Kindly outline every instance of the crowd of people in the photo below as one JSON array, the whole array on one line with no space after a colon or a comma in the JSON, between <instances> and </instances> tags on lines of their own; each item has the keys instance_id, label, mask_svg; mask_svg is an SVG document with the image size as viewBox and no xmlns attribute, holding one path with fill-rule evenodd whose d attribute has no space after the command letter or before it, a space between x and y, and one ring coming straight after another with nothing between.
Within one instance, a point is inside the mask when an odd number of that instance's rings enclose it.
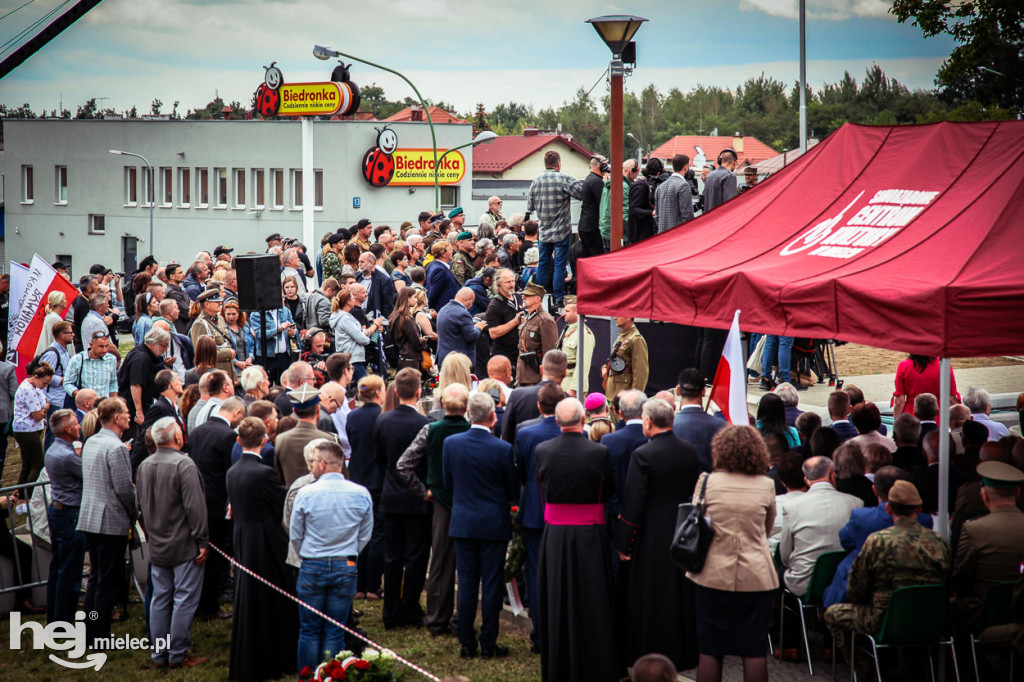
<instances>
[{"instance_id":1,"label":"crowd of people","mask_svg":"<svg viewBox=\"0 0 1024 682\"><path fill-rule=\"evenodd\" d=\"M49 481L48 528L53 555L47 587L47 621L74 621L88 554L87 639L105 647L115 611L128 609L125 557L144 538L149 562L145 606L150 637L169 637L170 648L152 653L156 667L191 667L207 661L192 652L192 620L232 618L230 677L239 680L276 678L317 666L326 651L361 650L362 642L289 599L288 594L356 630L359 600L381 600L383 628L425 628L435 637L453 636L462 659L509 656L499 619L508 578L520 580L531 619L530 645L546 681L618 681L632 664L635 679L656 680L696 667L701 682L721 678L723 656L742 656L746 680L766 680L769 625L777 618L780 586L801 597L819 556L831 550L851 550L832 584L825 619L840 649L854 632L876 631L892 590L919 582L949 585L957 610L975 615L990 586L1018 577L1024 528L1019 489L1024 480L1024 441L991 419L988 393L972 387L940 430L936 396L924 390L938 375L933 359L913 356L897 375L896 420L889 438L876 407L853 385L829 395L828 418L800 410L796 382L771 382L748 426L729 426L704 406L718 330L708 330L692 367L681 372L675 388L648 398L649 349L630 317L614 318L619 334L601 368L602 390L587 386L595 339L577 315L570 247L592 254L607 248L605 163L597 158L584 182L560 174L558 154L548 153L545 172L529 191L529 213L505 217L495 196L475 233L464 228L465 211L421 212L417 225L375 226L369 219L324 235L317 251L272 233L266 251L280 258L281 305L268 311L242 310L232 247L221 245L186 266L145 258L127 279L98 264L80 280L71 306L61 293L47 300L39 348L19 386L10 363L0 365L0 417L8 419L22 459L18 484ZM702 498L714 535L703 571L684 573L669 558L678 505ZM652 218L683 221L693 214L688 158L673 159L674 175L646 185ZM937 442L951 437L952 544L928 530L938 509ZM705 182L704 211L736 195L735 160L726 154ZM576 247L569 232L568 201L583 191L597 207L582 217ZM777 641L777 657L797 658L792 631ZM31 553L0 539L28 576ZM130 333L136 344L122 358L117 335ZM229 557L277 587L276 591L231 565ZM522 562L510 560L509 542L522 544ZM23 590L17 608L39 612ZM22 497L17 493L0 500L5 511Z\"/></svg>"}]
</instances>

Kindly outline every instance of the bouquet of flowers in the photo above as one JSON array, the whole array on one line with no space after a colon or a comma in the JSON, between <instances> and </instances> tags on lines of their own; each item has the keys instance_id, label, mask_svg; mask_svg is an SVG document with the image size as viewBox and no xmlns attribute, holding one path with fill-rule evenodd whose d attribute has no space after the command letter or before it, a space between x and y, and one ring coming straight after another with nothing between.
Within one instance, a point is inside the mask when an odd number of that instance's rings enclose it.
<instances>
[{"instance_id":1,"label":"bouquet of flowers","mask_svg":"<svg viewBox=\"0 0 1024 682\"><path fill-rule=\"evenodd\" d=\"M367 647L360 658L354 655L352 651L345 650L333 657L329 657L314 670L306 667L299 673L299 680L317 682L398 682L404 678L404 669L397 665L395 653L387 649L380 651Z\"/></svg>"},{"instance_id":2,"label":"bouquet of flowers","mask_svg":"<svg viewBox=\"0 0 1024 682\"><path fill-rule=\"evenodd\" d=\"M526 554L525 535L519 523L519 507L514 505L511 509L511 515L513 526L513 535L507 551L504 573L504 578L506 583L510 582L518 576L519 576L526 559Z\"/></svg>"}]
</instances>

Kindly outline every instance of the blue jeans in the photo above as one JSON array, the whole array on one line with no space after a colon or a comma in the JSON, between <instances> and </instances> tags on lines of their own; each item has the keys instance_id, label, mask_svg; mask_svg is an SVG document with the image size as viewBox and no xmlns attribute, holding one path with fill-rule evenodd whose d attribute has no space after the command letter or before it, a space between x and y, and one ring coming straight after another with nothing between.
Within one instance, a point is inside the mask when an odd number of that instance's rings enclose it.
<instances>
[{"instance_id":1,"label":"blue jeans","mask_svg":"<svg viewBox=\"0 0 1024 682\"><path fill-rule=\"evenodd\" d=\"M150 632L153 642L152 660L157 663L179 663L185 659L191 644L190 629L199 603L204 576L204 568L195 564L195 560L191 559L183 563L172 566L162 566L151 564L151 581L153 585L153 594L149 618ZM156 650L156 639L164 640L169 637L169 649Z\"/></svg>"},{"instance_id":2,"label":"blue jeans","mask_svg":"<svg viewBox=\"0 0 1024 682\"><path fill-rule=\"evenodd\" d=\"M502 605L504 564L508 541L499 541L476 539L453 538L455 550L458 579L458 636L461 647L476 650L476 633L474 626L479 590L482 622L479 639L481 647L486 651L495 647L499 627L498 622Z\"/></svg>"},{"instance_id":3,"label":"blue jeans","mask_svg":"<svg viewBox=\"0 0 1024 682\"><path fill-rule=\"evenodd\" d=\"M367 375L366 362L353 362L351 365L353 369L353 375L352 384L357 385L360 379Z\"/></svg>"},{"instance_id":4,"label":"blue jeans","mask_svg":"<svg viewBox=\"0 0 1024 682\"><path fill-rule=\"evenodd\" d=\"M300 568L297 586L297 595L302 601L342 623L347 624L356 588L357 574L356 562L342 559L304 559ZM345 649L345 632L304 607L299 609L299 635L297 657L298 671L307 666L314 670L324 659L325 649L333 656Z\"/></svg>"},{"instance_id":5,"label":"blue jeans","mask_svg":"<svg viewBox=\"0 0 1024 682\"><path fill-rule=\"evenodd\" d=\"M568 261L571 238L571 234L557 242L538 241L539 258L536 281L543 286L549 287L549 281L553 281L549 292L553 292L553 299L558 306L562 304L565 292L565 278ZM554 271L552 275L552 261L553 259Z\"/></svg>"},{"instance_id":6,"label":"blue jeans","mask_svg":"<svg viewBox=\"0 0 1024 682\"><path fill-rule=\"evenodd\" d=\"M52 554L47 585L47 620L50 624L55 621L62 621L73 623L80 596L86 545L85 534L76 530L79 513L79 507L66 507L58 510L51 504L48 508L48 520L50 532Z\"/></svg>"},{"instance_id":7,"label":"blue jeans","mask_svg":"<svg viewBox=\"0 0 1024 682\"><path fill-rule=\"evenodd\" d=\"M780 380L784 382L792 382L791 367L791 355L795 337L785 336L768 335L763 349L762 360L762 375L766 378L771 376L772 367L777 361Z\"/></svg>"}]
</instances>

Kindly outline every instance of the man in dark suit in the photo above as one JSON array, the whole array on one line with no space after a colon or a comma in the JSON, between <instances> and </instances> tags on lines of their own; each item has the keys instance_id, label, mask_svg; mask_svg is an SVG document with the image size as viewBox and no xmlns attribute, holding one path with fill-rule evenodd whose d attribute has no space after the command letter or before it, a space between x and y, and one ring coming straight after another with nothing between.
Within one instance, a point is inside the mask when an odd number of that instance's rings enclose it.
<instances>
[{"instance_id":1,"label":"man in dark suit","mask_svg":"<svg viewBox=\"0 0 1024 682\"><path fill-rule=\"evenodd\" d=\"M525 578L532 625L530 634L532 651L538 654L540 650L539 625L539 595L537 577L541 539L544 527L544 506L537 481L534 454L536 446L560 435L561 431L554 418L555 406L566 397L558 381L547 381L537 386L519 390L537 390L537 408L541 416L536 424L519 429L514 443L516 464L522 490L519 507L518 523L523 527L527 551L527 557Z\"/></svg>"},{"instance_id":2,"label":"man in dark suit","mask_svg":"<svg viewBox=\"0 0 1024 682\"><path fill-rule=\"evenodd\" d=\"M859 435L857 430L849 420L851 403L849 395L844 391L834 391L829 395L828 402L828 408L829 416L832 421L831 428L838 433L843 442Z\"/></svg>"},{"instance_id":3,"label":"man in dark suit","mask_svg":"<svg viewBox=\"0 0 1024 682\"><path fill-rule=\"evenodd\" d=\"M236 438L234 430L245 416L244 402L235 396L224 401L219 407L219 411L194 430L189 439L189 455L198 468L203 480L210 542L229 552L231 546L232 522L226 519L227 501L226 474L231 465L231 454ZM203 586L197 615L202 620L231 617L218 609L218 597L227 575L227 564L219 553L212 552L205 566Z\"/></svg>"},{"instance_id":4,"label":"man in dark suit","mask_svg":"<svg viewBox=\"0 0 1024 682\"><path fill-rule=\"evenodd\" d=\"M164 417L173 417L181 429L186 443L182 448L183 453L188 451L187 443L186 426L178 407L178 401L183 391L180 379L172 370L166 369L158 372L155 378L156 389L159 393L145 413L145 419L142 429L143 434L158 420ZM145 438L136 438L132 445L131 458L133 472L137 470L139 465L149 455L145 443Z\"/></svg>"},{"instance_id":5,"label":"man in dark suit","mask_svg":"<svg viewBox=\"0 0 1024 682\"><path fill-rule=\"evenodd\" d=\"M712 471L711 441L715 434L727 425L724 420L707 414L703 407L705 392L705 386L702 373L693 367L682 371L677 379L677 392L682 400L682 407L675 417L673 427L675 435L693 445L696 449L699 466L701 473Z\"/></svg>"},{"instance_id":6,"label":"man in dark suit","mask_svg":"<svg viewBox=\"0 0 1024 682\"><path fill-rule=\"evenodd\" d=\"M486 324L483 320L475 323L468 309L474 304L475 296L472 290L464 287L457 292L454 299L439 310L437 318L437 365L441 365L449 352L461 352L470 358L471 366L475 365L476 353L476 342Z\"/></svg>"},{"instance_id":7,"label":"man in dark suit","mask_svg":"<svg viewBox=\"0 0 1024 682\"><path fill-rule=\"evenodd\" d=\"M595 156L590 159L590 171L583 181L581 207L578 228L578 235L583 247L582 257L598 255L604 252L599 226L601 197L604 187L604 174L601 167L608 163L603 157Z\"/></svg>"},{"instance_id":8,"label":"man in dark suit","mask_svg":"<svg viewBox=\"0 0 1024 682\"><path fill-rule=\"evenodd\" d=\"M920 420L921 430L918 441L918 448L923 449L923 444L924 438L930 431L937 430L938 404L936 396L930 393L923 393L916 396L914 403L914 416Z\"/></svg>"},{"instance_id":9,"label":"man in dark suit","mask_svg":"<svg viewBox=\"0 0 1024 682\"><path fill-rule=\"evenodd\" d=\"M550 350L544 355L541 366L541 382L536 385L516 389L511 392L507 401L502 426L502 439L514 445L517 437L517 426L523 422L541 416L537 405L539 388L549 382L561 384L567 372L567 358L564 352L557 350Z\"/></svg>"},{"instance_id":10,"label":"man in dark suit","mask_svg":"<svg viewBox=\"0 0 1024 682\"><path fill-rule=\"evenodd\" d=\"M189 296L180 286L185 277L183 267L175 262L167 266L165 270L165 297L172 300L177 304L179 312L174 324L177 333L182 334L187 333L190 319L189 312L191 302Z\"/></svg>"},{"instance_id":11,"label":"man in dark suit","mask_svg":"<svg viewBox=\"0 0 1024 682\"><path fill-rule=\"evenodd\" d=\"M454 254L453 246L445 240L438 240L431 245L431 253L435 259L427 266L426 277L426 284L429 307L434 310L439 310L454 298L460 287L458 282L450 268L450 263Z\"/></svg>"},{"instance_id":12,"label":"man in dark suit","mask_svg":"<svg viewBox=\"0 0 1024 682\"><path fill-rule=\"evenodd\" d=\"M376 257L369 251L362 254L359 259L359 266L360 270L356 281L364 286L367 290L367 297L364 309L370 312L376 311L378 315L371 315L372 317L381 316L388 319L394 309L396 294L395 287L390 277L376 267Z\"/></svg>"},{"instance_id":13,"label":"man in dark suit","mask_svg":"<svg viewBox=\"0 0 1024 682\"><path fill-rule=\"evenodd\" d=\"M496 422L494 401L488 394L478 393L469 399L467 411L472 425L468 431L450 436L443 444L443 473L445 486L452 491L452 513L449 533L454 540L459 584L458 601L458 632L462 658L473 658L477 652L476 632L473 626L477 607L477 594L480 589L482 622L479 640L481 657L485 659L508 656L508 647L496 644L499 614L501 610L504 561L511 530L509 503L515 496L518 488L511 446L492 435L490 431Z\"/></svg>"},{"instance_id":14,"label":"man in dark suit","mask_svg":"<svg viewBox=\"0 0 1024 682\"><path fill-rule=\"evenodd\" d=\"M379 416L374 427L374 438L377 461L386 468L380 505L385 521L385 594L382 620L386 629L407 626L418 627L422 625L423 612L418 601L424 585L430 546L431 532L428 502L417 496L406 487L397 472L397 462L419 432L430 421L417 410L421 386L419 369L405 368L397 373L395 379L396 392L400 403L396 408ZM426 479L426 460L415 473L422 480Z\"/></svg>"},{"instance_id":15,"label":"man in dark suit","mask_svg":"<svg viewBox=\"0 0 1024 682\"><path fill-rule=\"evenodd\" d=\"M358 387L359 399L363 404L348 414L345 426L351 452L349 463L349 474L350 480L365 487L370 493L373 504L374 524L370 542L359 555L357 564L358 572L356 592L365 594L370 593L379 596L384 568L385 536L385 526L380 507L385 468L378 458L375 448L374 425L381 412L386 389L383 379L377 375L368 375L359 381Z\"/></svg>"}]
</instances>

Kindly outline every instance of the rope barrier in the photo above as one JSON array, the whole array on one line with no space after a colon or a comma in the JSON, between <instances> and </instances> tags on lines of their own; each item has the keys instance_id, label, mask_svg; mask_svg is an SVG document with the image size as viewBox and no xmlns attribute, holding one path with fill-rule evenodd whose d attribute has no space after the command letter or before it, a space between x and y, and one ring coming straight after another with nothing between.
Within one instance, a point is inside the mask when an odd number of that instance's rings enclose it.
<instances>
[{"instance_id":1,"label":"rope barrier","mask_svg":"<svg viewBox=\"0 0 1024 682\"><path fill-rule=\"evenodd\" d=\"M383 652L388 652L394 655L394 659L431 680L435 682L440 682L440 678L423 669L389 649L380 645L322 612L309 605L256 573L236 560L214 544L209 542L209 546L217 552L238 569L259 582L267 586L332 624Z\"/></svg>"}]
</instances>

